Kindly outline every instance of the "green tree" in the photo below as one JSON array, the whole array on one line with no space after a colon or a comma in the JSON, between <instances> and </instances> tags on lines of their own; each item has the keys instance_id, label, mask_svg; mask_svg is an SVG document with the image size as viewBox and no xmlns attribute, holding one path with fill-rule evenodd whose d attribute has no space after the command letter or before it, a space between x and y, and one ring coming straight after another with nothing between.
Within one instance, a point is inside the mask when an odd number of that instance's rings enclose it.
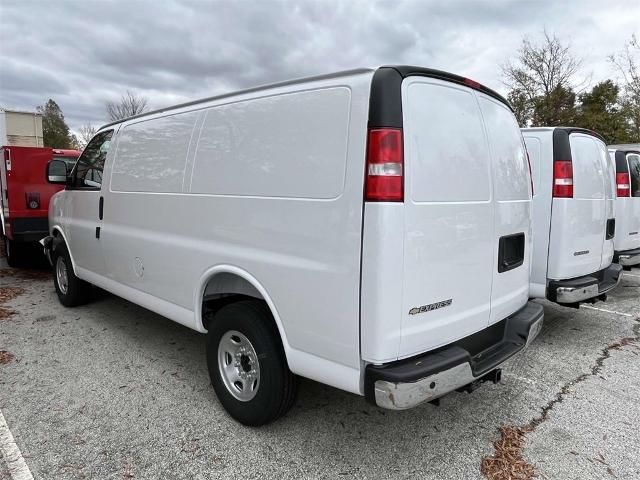
<instances>
[{"instance_id":1,"label":"green tree","mask_svg":"<svg viewBox=\"0 0 640 480\"><path fill-rule=\"evenodd\" d=\"M43 137L44 145L48 147L67 149L72 147L72 140L70 135L69 128L64 120L64 116L59 106L54 100L49 99L44 106L38 106L37 109L43 116Z\"/></svg>"},{"instance_id":2,"label":"green tree","mask_svg":"<svg viewBox=\"0 0 640 480\"><path fill-rule=\"evenodd\" d=\"M608 144L631 142L628 122L620 102L620 87L610 80L606 80L595 85L590 92L585 92L579 96L579 105L575 125L593 130L601 134Z\"/></svg>"},{"instance_id":3,"label":"green tree","mask_svg":"<svg viewBox=\"0 0 640 480\"><path fill-rule=\"evenodd\" d=\"M570 126L575 123L576 111L575 104L576 100L576 96L571 88L559 85L554 89L544 95L537 96L532 99L532 126Z\"/></svg>"},{"instance_id":4,"label":"green tree","mask_svg":"<svg viewBox=\"0 0 640 480\"><path fill-rule=\"evenodd\" d=\"M544 31L541 39L537 42L524 38L515 58L507 62L502 68L504 82L510 89L509 97L512 101L519 123L524 126L532 125L546 125L551 126L571 123L573 119L575 98L574 87L574 78L580 68L582 61L572 53L571 48L560 41L556 36Z\"/></svg>"},{"instance_id":5,"label":"green tree","mask_svg":"<svg viewBox=\"0 0 640 480\"><path fill-rule=\"evenodd\" d=\"M524 126L528 125L533 115L533 108L532 103L524 91L517 89L513 89L508 93L507 99L513 108L517 120L519 125Z\"/></svg>"}]
</instances>

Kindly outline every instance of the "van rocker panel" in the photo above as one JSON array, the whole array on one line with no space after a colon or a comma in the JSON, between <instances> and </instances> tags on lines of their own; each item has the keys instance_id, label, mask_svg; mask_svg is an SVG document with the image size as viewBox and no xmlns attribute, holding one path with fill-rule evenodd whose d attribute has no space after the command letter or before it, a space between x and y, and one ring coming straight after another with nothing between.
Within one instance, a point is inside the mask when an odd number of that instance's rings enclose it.
<instances>
[{"instance_id":1,"label":"van rocker panel","mask_svg":"<svg viewBox=\"0 0 640 480\"><path fill-rule=\"evenodd\" d=\"M481 331L434 351L407 359L382 365L371 364L366 367L364 382L364 394L368 402L387 409L400 410L411 408L426 401L431 401L484 377L512 356L526 347L538 334L542 328L544 313L542 305L529 301L524 307L505 319Z\"/></svg>"},{"instance_id":2,"label":"van rocker panel","mask_svg":"<svg viewBox=\"0 0 640 480\"><path fill-rule=\"evenodd\" d=\"M612 264L607 268L599 271L592 274L565 280L550 280L548 286L546 295L548 300L562 304L574 304L600 296L605 294L617 286L621 280L622 265Z\"/></svg>"}]
</instances>

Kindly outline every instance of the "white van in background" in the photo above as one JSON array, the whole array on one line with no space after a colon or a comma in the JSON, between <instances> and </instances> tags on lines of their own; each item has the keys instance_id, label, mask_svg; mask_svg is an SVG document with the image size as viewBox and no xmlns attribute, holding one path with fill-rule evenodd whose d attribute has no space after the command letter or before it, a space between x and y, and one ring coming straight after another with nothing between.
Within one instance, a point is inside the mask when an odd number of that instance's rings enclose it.
<instances>
[{"instance_id":1,"label":"white van in background","mask_svg":"<svg viewBox=\"0 0 640 480\"><path fill-rule=\"evenodd\" d=\"M612 263L614 249L613 242L616 226L614 172L604 143L600 137L592 131L576 128L552 127L522 129L532 168L534 187L533 210L533 256L531 274L531 298L546 298L557 303L574 307L585 301L605 300L607 292L615 287L620 280L621 267Z\"/></svg>"},{"instance_id":2,"label":"white van in background","mask_svg":"<svg viewBox=\"0 0 640 480\"><path fill-rule=\"evenodd\" d=\"M207 360L212 384L224 408L242 424L261 425L283 415L293 403L297 374L365 397L368 401L391 410L409 408L457 389L471 390L486 380L499 381L501 363L525 347L539 332L543 319L543 307L528 301L531 242L531 182L523 140L512 111L503 97L473 81L441 71L412 67L384 67L374 70L363 69L272 85L211 98L133 117L104 126L86 147L68 181L61 165L51 161L48 170L49 181L67 183L66 190L53 197L49 213L51 234L44 243L55 267L54 284L61 302L70 307L86 300L91 283L207 335Z\"/></svg>"},{"instance_id":3,"label":"white van in background","mask_svg":"<svg viewBox=\"0 0 640 480\"><path fill-rule=\"evenodd\" d=\"M614 149L610 148L609 152L612 163L615 167L617 195L616 208L616 233L614 245L614 261L622 265L624 269L629 269L633 266L640 265L640 149Z\"/></svg>"}]
</instances>

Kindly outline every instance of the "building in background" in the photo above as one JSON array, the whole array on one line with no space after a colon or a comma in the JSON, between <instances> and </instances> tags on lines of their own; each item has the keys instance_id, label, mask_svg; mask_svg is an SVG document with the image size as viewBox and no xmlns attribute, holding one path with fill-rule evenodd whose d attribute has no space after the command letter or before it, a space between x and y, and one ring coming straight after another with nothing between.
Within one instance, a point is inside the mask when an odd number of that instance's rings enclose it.
<instances>
[{"instance_id":1,"label":"building in background","mask_svg":"<svg viewBox=\"0 0 640 480\"><path fill-rule=\"evenodd\" d=\"M44 147L43 137L42 114L34 112L19 111L0 108L0 145L9 146L40 147Z\"/></svg>"}]
</instances>

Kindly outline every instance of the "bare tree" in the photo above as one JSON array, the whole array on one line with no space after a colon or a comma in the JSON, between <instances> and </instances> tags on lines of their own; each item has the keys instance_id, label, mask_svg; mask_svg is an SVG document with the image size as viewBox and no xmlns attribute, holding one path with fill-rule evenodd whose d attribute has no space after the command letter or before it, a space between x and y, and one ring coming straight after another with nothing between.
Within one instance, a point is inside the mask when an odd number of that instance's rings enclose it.
<instances>
[{"instance_id":1,"label":"bare tree","mask_svg":"<svg viewBox=\"0 0 640 480\"><path fill-rule=\"evenodd\" d=\"M502 66L503 81L510 89L509 97L513 100L517 100L514 105L518 120L524 124L529 124L533 119L537 123L542 123L552 125L568 121L566 107L575 101L574 86L574 78L581 68L582 60L573 54L569 45L564 45L555 35L551 35L545 30L540 43L535 43L525 37L514 61L509 61Z\"/></svg>"},{"instance_id":2,"label":"bare tree","mask_svg":"<svg viewBox=\"0 0 640 480\"><path fill-rule=\"evenodd\" d=\"M629 120L631 134L635 141L640 142L640 43L634 33L629 42L626 43L623 51L609 57L609 61L621 72L624 82L621 102L624 112Z\"/></svg>"},{"instance_id":3,"label":"bare tree","mask_svg":"<svg viewBox=\"0 0 640 480\"><path fill-rule=\"evenodd\" d=\"M118 102L106 102L106 109L108 117L112 121L120 120L124 118L142 113L148 110L148 100L146 97L132 93L128 89Z\"/></svg>"},{"instance_id":4,"label":"bare tree","mask_svg":"<svg viewBox=\"0 0 640 480\"><path fill-rule=\"evenodd\" d=\"M77 141L82 150L85 147L95 134L97 130L96 127L90 124L83 124L78 130L78 137Z\"/></svg>"}]
</instances>

